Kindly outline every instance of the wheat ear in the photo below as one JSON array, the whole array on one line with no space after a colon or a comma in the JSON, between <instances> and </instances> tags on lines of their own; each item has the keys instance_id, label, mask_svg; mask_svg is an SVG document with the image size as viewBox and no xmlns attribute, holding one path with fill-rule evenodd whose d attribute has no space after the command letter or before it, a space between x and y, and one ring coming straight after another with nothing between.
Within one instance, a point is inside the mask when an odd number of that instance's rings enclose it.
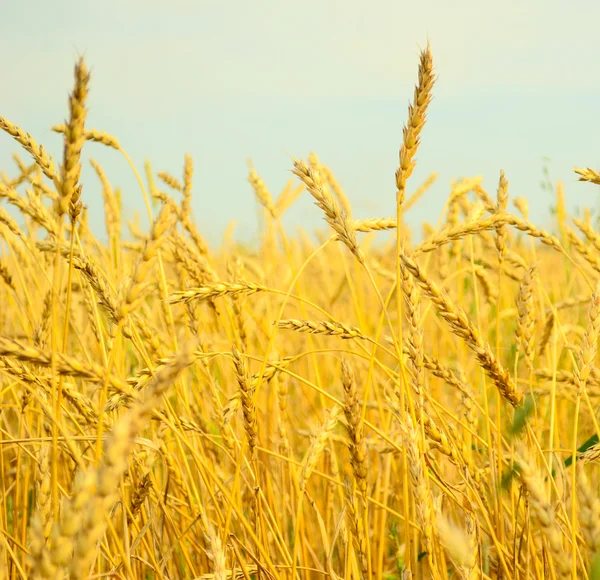
<instances>
[{"instance_id":1,"label":"wheat ear","mask_svg":"<svg viewBox=\"0 0 600 580\"><path fill-rule=\"evenodd\" d=\"M255 391L252 387L248 379L245 363L239 351L234 345L232 349L232 353L236 376L240 389L241 400L244 418L244 424L250 452L250 458L255 460L256 454L256 448L258 444L258 428L257 413L254 398Z\"/></svg>"},{"instance_id":2,"label":"wheat ear","mask_svg":"<svg viewBox=\"0 0 600 580\"><path fill-rule=\"evenodd\" d=\"M269 213L276 220L276 214L272 196L266 185L255 169L251 162L249 165L249 171L248 180L251 185L257 200Z\"/></svg>"},{"instance_id":3,"label":"wheat ear","mask_svg":"<svg viewBox=\"0 0 600 580\"><path fill-rule=\"evenodd\" d=\"M11 136L27 151L28 151L45 175L54 182L58 182L52 157L46 151L42 145L39 145L31 135L9 121L0 115L0 128Z\"/></svg>"},{"instance_id":4,"label":"wheat ear","mask_svg":"<svg viewBox=\"0 0 600 580\"><path fill-rule=\"evenodd\" d=\"M342 339L365 338L365 336L358 328L334 321L315 321L292 319L279 320L278 328L293 330L303 333L316 334L322 334L341 337Z\"/></svg>"},{"instance_id":5,"label":"wheat ear","mask_svg":"<svg viewBox=\"0 0 600 580\"><path fill-rule=\"evenodd\" d=\"M311 167L301 160L294 160L294 166L293 173L300 178L316 201L316 205L324 211L326 220L334 231L338 234L339 238L348 248L361 264L364 263L364 255L359 247L352 221L350 216L340 208L338 202L331 194L323 182L319 174Z\"/></svg>"},{"instance_id":6,"label":"wheat ear","mask_svg":"<svg viewBox=\"0 0 600 580\"><path fill-rule=\"evenodd\" d=\"M562 534L557 524L554 509L547 499L544 490L544 485L539 474L523 457L517 457L517 462L521 479L529 494L529 501L535 517L548 541L549 546L559 578L571 578L571 560L570 556L563 546Z\"/></svg>"},{"instance_id":7,"label":"wheat ear","mask_svg":"<svg viewBox=\"0 0 600 580\"><path fill-rule=\"evenodd\" d=\"M362 411L355 379L353 371L345 359L342 362L342 383L344 391L344 411L349 442L348 446L350 453L351 463L357 488L363 500L366 501L367 491L367 451L364 433L364 425L362 421Z\"/></svg>"},{"instance_id":8,"label":"wheat ear","mask_svg":"<svg viewBox=\"0 0 600 580\"><path fill-rule=\"evenodd\" d=\"M75 214L80 204L79 198L81 191L78 186L81 170L81 164L80 160L82 148L85 141L85 121L87 114L86 104L90 75L82 57L75 66L75 84L74 89L69 99L69 106L70 116L64 135L64 141L63 164L61 170L61 196L57 204L57 211L60 216L70 210L71 215Z\"/></svg>"},{"instance_id":9,"label":"wheat ear","mask_svg":"<svg viewBox=\"0 0 600 580\"><path fill-rule=\"evenodd\" d=\"M321 455L326 446L329 439L339 420L340 408L336 406L330 410L328 418L323 422L316 435L312 438L310 447L306 453L302 462L299 480L299 489L303 492L311 475L314 470Z\"/></svg>"},{"instance_id":10,"label":"wheat ear","mask_svg":"<svg viewBox=\"0 0 600 580\"><path fill-rule=\"evenodd\" d=\"M517 301L517 308L518 314L516 332L516 341L518 350L523 350L528 367L533 370L533 364L535 340L534 334L535 318L535 304L533 298L533 287L536 268L537 267L533 266L526 271L520 285Z\"/></svg>"},{"instance_id":11,"label":"wheat ear","mask_svg":"<svg viewBox=\"0 0 600 580\"><path fill-rule=\"evenodd\" d=\"M579 181L583 181L592 183L600 185L600 173L590 168L574 168L575 173L580 174Z\"/></svg>"},{"instance_id":12,"label":"wheat ear","mask_svg":"<svg viewBox=\"0 0 600 580\"><path fill-rule=\"evenodd\" d=\"M580 505L579 519L583 536L589 550L593 553L600 553L600 500L598 497L597 492L593 490L583 464L578 465L578 497Z\"/></svg>"},{"instance_id":13,"label":"wheat ear","mask_svg":"<svg viewBox=\"0 0 600 580\"><path fill-rule=\"evenodd\" d=\"M413 260L402 253L401 258L408 269L426 294L432 301L442 318L448 323L455 334L463 339L475 354L480 364L490 377L503 397L514 406L518 406L523 399L523 394L518 390L509 373L501 364L494 355L489 345L485 343L478 330L472 325L464 311L456 306L447 294L440 289L421 269Z\"/></svg>"},{"instance_id":14,"label":"wheat ear","mask_svg":"<svg viewBox=\"0 0 600 580\"><path fill-rule=\"evenodd\" d=\"M422 454L419 448L419 435L413 424L409 414L405 418L406 423L401 423L404 444L407 454L408 466L415 504L417 520L420 529L423 534L424 546L428 554L432 554L434 522L434 514L433 499L425 473L423 458Z\"/></svg>"},{"instance_id":15,"label":"wheat ear","mask_svg":"<svg viewBox=\"0 0 600 580\"><path fill-rule=\"evenodd\" d=\"M407 181L413 171L415 164L414 158L420 142L420 134L425 124L427 108L432 98L432 91L435 78L433 71L433 60L429 43L426 49L421 52L418 83L414 91L413 103L409 105L408 121L403 130L403 140L399 155L399 166L396 172L396 182L397 192L396 197L398 206L402 205L404 201Z\"/></svg>"},{"instance_id":16,"label":"wheat ear","mask_svg":"<svg viewBox=\"0 0 600 580\"><path fill-rule=\"evenodd\" d=\"M585 331L574 372L575 385L579 393L583 394L589 376L592 370L596 356L598 339L600 334L600 281L596 287L593 296L588 315L588 324Z\"/></svg>"},{"instance_id":17,"label":"wheat ear","mask_svg":"<svg viewBox=\"0 0 600 580\"><path fill-rule=\"evenodd\" d=\"M104 520L118 496L118 482L127 468L129 455L133 447L135 437L160 401L163 395L172 385L181 372L195 361L196 357L193 347L174 356L170 363L159 370L149 385L144 398L137 403L115 423L112 433L105 446L105 453L96 472L92 472L95 488L87 505L81 503L77 493L71 501L75 505L79 504L81 515L77 539L74 544L73 556L69 568L72 579L77 580L85 577L95 551L95 546L104 529ZM84 486L83 492L86 496L90 491L90 487Z\"/></svg>"}]
</instances>

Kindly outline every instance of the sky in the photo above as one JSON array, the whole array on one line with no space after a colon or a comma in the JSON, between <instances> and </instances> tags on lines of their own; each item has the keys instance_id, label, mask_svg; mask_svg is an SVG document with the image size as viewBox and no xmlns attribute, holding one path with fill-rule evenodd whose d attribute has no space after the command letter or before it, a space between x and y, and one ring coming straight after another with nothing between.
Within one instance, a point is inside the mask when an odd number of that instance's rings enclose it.
<instances>
[{"instance_id":1,"label":"sky","mask_svg":"<svg viewBox=\"0 0 600 580\"><path fill-rule=\"evenodd\" d=\"M141 172L146 159L157 170L182 176L184 153L189 153L195 162L193 213L199 230L217 247L230 221L236 221L235 238L248 243L256 239L261 217L246 175L249 158L275 197L291 177L292 157L305 159L312 150L331 168L352 202L355 218L395 215L394 175L409 101L416 81L420 49L430 41L437 78L414 174L408 184L409 194L432 172L439 172L438 181L406 217L415 231L424 220L435 224L454 179L482 175L485 188L493 194L501 169L507 174L510 195L529 198L532 222L551 227L550 207L556 199L540 187L545 163L552 180L564 180L568 208L600 207L598 186L578 182L573 166L600 167L600 78L598 74L600 3L596 1L532 0L527 1L435 0L408 3L396 0L323 0L185 1L129 0L28 2L1 0L4 26L0 41L0 114L30 133L60 161L62 153L61 138L49 129L66 118L75 60L82 54L92 71L87 125L116 136ZM127 220L144 213L142 195L123 157L92 142L84 147L83 194L94 232L104 232L100 187L88 159L100 161L113 185L121 187ZM283 219L287 227L311 230L325 226L307 191ZM0 169L14 174L11 154L20 150L8 135L0 135Z\"/></svg>"}]
</instances>

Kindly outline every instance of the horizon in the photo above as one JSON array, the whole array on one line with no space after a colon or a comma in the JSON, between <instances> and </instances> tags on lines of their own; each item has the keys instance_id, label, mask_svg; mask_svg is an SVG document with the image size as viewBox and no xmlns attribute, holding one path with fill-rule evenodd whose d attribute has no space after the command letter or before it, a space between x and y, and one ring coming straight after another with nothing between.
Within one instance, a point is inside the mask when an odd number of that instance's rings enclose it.
<instances>
[{"instance_id":1,"label":"horizon","mask_svg":"<svg viewBox=\"0 0 600 580\"><path fill-rule=\"evenodd\" d=\"M493 195L501 168L507 175L510 197L525 196L530 201L531 221L547 226L555 199L540 187L545 156L551 181L563 180L568 209L598 206L593 185L578 182L572 166L595 166L598 152L600 81L591 74L600 39L584 32L600 13L600 6L586 1L588 19L581 21L559 2L508 3L488 16L472 0L455 3L453 11L440 1L428 4L449 13L431 23L426 20L427 7L411 7L402 11L390 1L375 2L370 20L354 21L360 2L346 2L342 14L336 3L304 2L305 10L290 11L286 2L237 3L234 17L215 2L177 2L167 8L156 2L132 2L120 8L120 20L113 18L119 3L112 1L78 13L72 0L60 2L63 11L42 5L33 21L22 4L8 7L9 21L26 23L31 39L11 55L20 26L11 26L1 40L6 89L0 114L32 134L61 163L63 140L49 128L65 119L75 57L82 53L92 73L87 126L115 135L143 174L144 160L149 159L155 172L166 171L180 178L185 152L192 156L195 168L192 210L199 230L216 246L231 220L237 220L236 238L246 243L257 238L260 214L246 175L249 158L275 197L292 176L289 155L305 159L312 150L332 169L351 201L355 217L386 217L395 213L394 175L408 106L417 79L418 47L431 42L437 79L409 191L414 191L433 171L439 178L406 218L415 234L424 219L438 216L453 180L482 174L484 187ZM138 212L146 225L141 194L127 163L115 152L89 142L83 153L84 202L95 217L102 207L99 183L87 160L91 157L100 162L113 186L122 188L126 220ZM306 192L284 217L285 227L324 228L321 216ZM1 169L11 175L11 153L27 156L7 134L0 141ZM475 10L480 17L475 31L464 17ZM136 16L145 8L143 29L135 28ZM410 29L395 36L396 26L410 20ZM539 7L541 17L534 28L527 26ZM319 6L319 19L311 18L310 8ZM103 222L94 224L94 233L104 233ZM297 31L298 41L285 31L290 26Z\"/></svg>"}]
</instances>

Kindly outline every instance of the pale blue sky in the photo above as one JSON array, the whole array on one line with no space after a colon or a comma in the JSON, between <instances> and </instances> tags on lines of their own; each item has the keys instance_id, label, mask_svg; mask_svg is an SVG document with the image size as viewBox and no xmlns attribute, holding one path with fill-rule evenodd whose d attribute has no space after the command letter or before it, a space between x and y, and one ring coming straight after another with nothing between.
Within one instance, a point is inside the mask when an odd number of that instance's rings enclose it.
<instances>
[{"instance_id":1,"label":"pale blue sky","mask_svg":"<svg viewBox=\"0 0 600 580\"><path fill-rule=\"evenodd\" d=\"M598 205L599 187L577 182L572 165L600 167L600 77L597 73L600 54L600 2L543 0L488 2L482 0L403 2L390 0L218 1L151 0L22 2L2 0L0 113L32 134L60 160L62 142L48 127L65 119L74 61L82 53L92 70L88 125L116 135L141 170L146 157L156 169L180 175L185 151L195 160L194 215L199 226L214 245L231 219L238 221L238 238L250 241L257 230L257 214L245 163L250 157L273 193L278 193L290 175L289 155L305 157L313 150L332 168L351 199L357 217L386 216L394 214L394 175L401 136L417 73L419 47L431 42L438 79L412 183L413 188L432 171L440 171L438 182L412 213L411 222L436 221L452 180L461 176L484 175L484 185L493 193L500 169L506 172L512 196L525 195L531 200L532 220L548 226L551 200L541 190L542 156L549 156L551 177L564 179L569 206ZM122 186L128 215L143 208L139 191L123 159L92 143L86 152L103 164L113 184ZM286 217L288 226L322 227L321 215L307 194ZM85 201L98 221L101 200L98 183L86 162L83 176ZM0 135L0 168L12 171L10 155L18 147L7 135Z\"/></svg>"}]
</instances>

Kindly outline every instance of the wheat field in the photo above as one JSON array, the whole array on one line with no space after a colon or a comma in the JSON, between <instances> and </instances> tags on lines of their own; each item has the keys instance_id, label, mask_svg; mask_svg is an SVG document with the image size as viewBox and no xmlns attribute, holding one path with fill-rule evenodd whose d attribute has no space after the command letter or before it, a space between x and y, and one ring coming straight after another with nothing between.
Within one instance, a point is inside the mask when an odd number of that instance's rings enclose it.
<instances>
[{"instance_id":1,"label":"wheat field","mask_svg":"<svg viewBox=\"0 0 600 580\"><path fill-rule=\"evenodd\" d=\"M442 214L431 218L416 242L405 224L406 215L437 178L434 173L422 184L410 179L436 82L430 46L421 52L417 82L400 145L395 198L388 199L391 217L358 220L332 170L315 155L291 161L291 181L275 196L251 165L248 189L265 213L261 241L251 250L227 236L221 248L209 248L192 217L193 160L186 155L181 177L146 167L141 176L116 137L85 125L90 74L83 59L77 63L66 123L52 127L65 146L59 163L25 130L0 116L0 128L23 149L0 179L0 579L223 579L600 578L599 422L600 370L596 364L600 316L600 231L588 210L579 218L566 215L563 185L556 184L556 220L550 232L530 222L527 199L510 197L509 176L499 173L497 191L487 192L478 176L452 183ZM96 147L108 147L128 161L140 187L151 225L148 232L126 227L119 192L108 180L101 166L91 160L103 195L105 232L98 238L88 225L87 190L80 183L83 147L86 161ZM326 223L314 235L286 232L280 219L300 195L312 197ZM574 177L600 186L600 174L591 169L575 169Z\"/></svg>"}]
</instances>

